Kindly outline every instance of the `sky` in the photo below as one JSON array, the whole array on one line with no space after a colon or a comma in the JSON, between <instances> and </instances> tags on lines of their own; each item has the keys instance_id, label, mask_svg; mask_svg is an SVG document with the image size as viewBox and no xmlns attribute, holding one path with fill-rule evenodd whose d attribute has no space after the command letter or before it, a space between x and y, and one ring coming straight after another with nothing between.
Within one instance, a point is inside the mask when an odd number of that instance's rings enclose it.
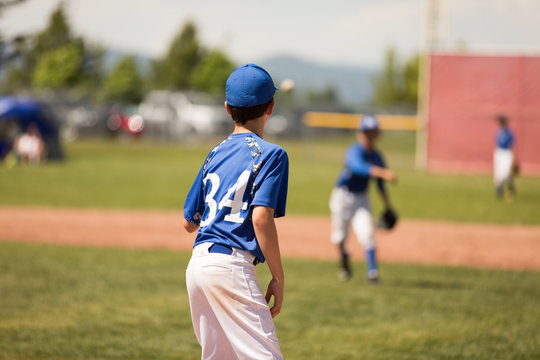
<instances>
[{"instance_id":1,"label":"sky","mask_svg":"<svg viewBox=\"0 0 540 360\"><path fill-rule=\"evenodd\" d=\"M236 63L253 62L275 56L288 55L322 64L339 64L378 67L382 62L385 50L391 46L404 58L426 48L426 29L433 28L440 49L466 45L467 49L488 52L522 52L540 54L540 0L438 0L437 15L432 27L427 27L428 0L205 0L64 0L65 6L71 25L75 32L89 40L117 50L157 57L165 53L173 37L189 19L197 26L200 41L205 47L223 49ZM27 0L21 4L5 10L0 18L0 31L7 36L38 31L46 26L50 14L61 0Z\"/></svg>"}]
</instances>

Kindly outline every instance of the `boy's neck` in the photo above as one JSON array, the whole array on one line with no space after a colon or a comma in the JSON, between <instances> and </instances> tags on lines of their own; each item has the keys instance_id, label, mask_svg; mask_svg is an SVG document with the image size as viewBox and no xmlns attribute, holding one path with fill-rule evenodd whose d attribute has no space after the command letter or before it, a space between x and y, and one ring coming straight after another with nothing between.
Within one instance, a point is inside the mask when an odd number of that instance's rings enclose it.
<instances>
[{"instance_id":1,"label":"boy's neck","mask_svg":"<svg viewBox=\"0 0 540 360\"><path fill-rule=\"evenodd\" d=\"M264 127L266 122L263 116L261 118L250 120L245 123L246 124L241 124L235 123L235 127L233 133L233 134L242 133L250 133L248 132L254 133L260 137L263 138L264 131Z\"/></svg>"},{"instance_id":2,"label":"boy's neck","mask_svg":"<svg viewBox=\"0 0 540 360\"><path fill-rule=\"evenodd\" d=\"M367 151L371 152L375 150L375 143L372 141L367 140L365 139L361 139L363 140L359 140L359 142Z\"/></svg>"}]
</instances>

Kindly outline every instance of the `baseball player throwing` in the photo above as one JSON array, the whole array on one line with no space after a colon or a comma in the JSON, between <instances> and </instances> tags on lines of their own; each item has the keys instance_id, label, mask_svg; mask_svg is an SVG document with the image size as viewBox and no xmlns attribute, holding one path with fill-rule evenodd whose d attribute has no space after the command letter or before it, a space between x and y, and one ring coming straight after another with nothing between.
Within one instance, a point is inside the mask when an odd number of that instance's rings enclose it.
<instances>
[{"instance_id":1,"label":"baseball player throwing","mask_svg":"<svg viewBox=\"0 0 540 360\"><path fill-rule=\"evenodd\" d=\"M194 329L198 341L202 348L202 359L282 359L274 324L272 318L279 314L283 300L284 276L274 218L284 216L285 212L288 181L288 157L283 148L262 140L265 125L274 108L273 96L277 89L268 73L262 68L253 64L247 64L235 69L227 80L225 108L235 122L234 132L220 144L211 150L200 170L187 196L184 207L184 227L189 232L197 231L192 256L186 271L186 280ZM264 296L255 274L255 265L266 261L273 277ZM268 305L273 296L274 302L272 308Z\"/></svg>"},{"instance_id":2,"label":"baseball player throwing","mask_svg":"<svg viewBox=\"0 0 540 360\"><path fill-rule=\"evenodd\" d=\"M514 136L512 132L509 128L507 118L503 115L497 116L497 121L500 127L496 135L496 147L494 153L494 180L496 188L496 196L500 199L505 195L506 199L509 202L513 201L515 194L515 187L513 179L513 169L517 163L513 152L514 142ZM507 188L507 192L505 193L505 187Z\"/></svg>"},{"instance_id":3,"label":"baseball player throwing","mask_svg":"<svg viewBox=\"0 0 540 360\"><path fill-rule=\"evenodd\" d=\"M341 280L348 280L352 274L349 262L349 255L345 247L346 241L351 223L357 238L364 248L367 267L367 277L370 282L375 283L379 280L375 249L374 228L368 193L369 178L376 178L379 192L386 208L391 209L389 198L385 186L385 180L395 182L397 178L394 172L386 168L383 158L374 146L379 136L379 128L378 121L374 116L366 115L361 119L357 132L358 142L350 146L346 152L344 168L338 178L330 198L330 206L332 222L331 241L338 246L340 256L339 271L338 275Z\"/></svg>"}]
</instances>

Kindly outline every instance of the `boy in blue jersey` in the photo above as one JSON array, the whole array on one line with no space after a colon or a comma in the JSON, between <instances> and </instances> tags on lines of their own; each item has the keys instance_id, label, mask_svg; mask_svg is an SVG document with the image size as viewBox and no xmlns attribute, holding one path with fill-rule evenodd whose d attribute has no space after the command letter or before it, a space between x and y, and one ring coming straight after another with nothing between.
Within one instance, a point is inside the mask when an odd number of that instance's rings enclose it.
<instances>
[{"instance_id":1,"label":"boy in blue jersey","mask_svg":"<svg viewBox=\"0 0 540 360\"><path fill-rule=\"evenodd\" d=\"M337 245L340 255L339 278L344 281L349 279L351 275L351 270L349 262L349 255L345 248L345 244L351 223L359 242L364 246L367 268L367 277L370 282L375 283L379 280L376 258L373 222L368 194L368 186L371 178L377 179L379 193L386 208L391 208L390 201L385 186L384 180L395 182L397 178L394 172L386 168L382 155L376 150L375 144L379 136L379 127L377 119L373 116L367 115L361 119L357 132L358 142L350 146L346 154L344 168L339 176L330 198L330 206L332 222L331 242Z\"/></svg>"},{"instance_id":2,"label":"boy in blue jersey","mask_svg":"<svg viewBox=\"0 0 540 360\"><path fill-rule=\"evenodd\" d=\"M189 232L197 231L192 256L186 272L186 280L193 324L197 339L202 347L202 359L282 359L281 353L272 318L279 314L283 300L284 276L274 218L284 216L285 212L288 181L288 158L284 149L263 140L264 127L274 108L273 96L277 89L268 73L262 68L253 64L246 64L233 71L226 83L226 109L234 121L235 127L233 133L211 151L204 162L187 196L184 207L184 227ZM264 296L255 274L255 265L267 261L272 277ZM269 307L272 296L274 300L273 307Z\"/></svg>"},{"instance_id":3,"label":"boy in blue jersey","mask_svg":"<svg viewBox=\"0 0 540 360\"><path fill-rule=\"evenodd\" d=\"M505 195L506 200L509 202L513 201L515 194L515 187L513 179L513 173L517 164L513 150L514 146L514 136L508 125L508 121L505 115L497 115L497 121L500 127L496 134L496 147L494 153L494 180L496 188L496 192L497 198L501 199ZM505 187L507 188L507 192L505 194Z\"/></svg>"}]
</instances>

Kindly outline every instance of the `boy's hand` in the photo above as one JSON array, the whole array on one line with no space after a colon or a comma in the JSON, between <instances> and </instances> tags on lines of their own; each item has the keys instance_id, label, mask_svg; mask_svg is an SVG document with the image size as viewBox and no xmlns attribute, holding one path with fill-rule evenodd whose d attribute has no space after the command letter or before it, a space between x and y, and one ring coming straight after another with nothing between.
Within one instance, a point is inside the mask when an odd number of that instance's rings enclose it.
<instances>
[{"instance_id":1,"label":"boy's hand","mask_svg":"<svg viewBox=\"0 0 540 360\"><path fill-rule=\"evenodd\" d=\"M386 168L381 167L373 165L370 169L370 175L375 177L380 178L393 183L393 184L397 183L397 176L393 171Z\"/></svg>"},{"instance_id":2,"label":"boy's hand","mask_svg":"<svg viewBox=\"0 0 540 360\"><path fill-rule=\"evenodd\" d=\"M270 309L271 314L273 318L279 314L280 312L283 300L283 293L284 289L283 285L283 281L280 281L275 278L273 278L270 282L268 286L265 298L268 304L270 304L271 297L274 296L274 305Z\"/></svg>"},{"instance_id":3,"label":"boy's hand","mask_svg":"<svg viewBox=\"0 0 540 360\"><path fill-rule=\"evenodd\" d=\"M390 183L396 184L397 182L397 176L392 170L388 170L387 168L386 176L386 180L392 182Z\"/></svg>"}]
</instances>

